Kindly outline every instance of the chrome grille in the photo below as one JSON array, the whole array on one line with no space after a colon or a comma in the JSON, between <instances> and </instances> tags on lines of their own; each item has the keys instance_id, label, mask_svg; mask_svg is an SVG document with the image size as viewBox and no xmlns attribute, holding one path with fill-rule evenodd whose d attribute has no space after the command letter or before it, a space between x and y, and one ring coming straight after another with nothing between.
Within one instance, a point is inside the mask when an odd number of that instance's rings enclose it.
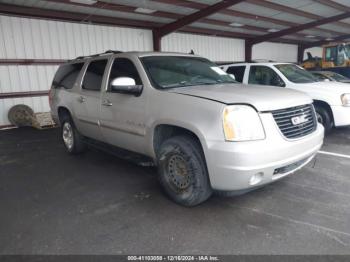
<instances>
[{"instance_id":1,"label":"chrome grille","mask_svg":"<svg viewBox=\"0 0 350 262\"><path fill-rule=\"evenodd\" d=\"M290 108L272 111L273 116L279 128L285 137L291 139L299 138L307 135L315 131L317 126L317 122L315 113L314 108L312 104L311 104Z\"/></svg>"}]
</instances>

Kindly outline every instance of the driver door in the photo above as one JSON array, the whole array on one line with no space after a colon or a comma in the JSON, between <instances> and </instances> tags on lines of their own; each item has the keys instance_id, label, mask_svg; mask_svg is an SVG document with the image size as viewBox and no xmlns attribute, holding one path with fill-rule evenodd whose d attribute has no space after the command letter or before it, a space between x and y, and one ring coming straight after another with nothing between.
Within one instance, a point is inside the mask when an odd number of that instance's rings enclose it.
<instances>
[{"instance_id":1,"label":"driver door","mask_svg":"<svg viewBox=\"0 0 350 262\"><path fill-rule=\"evenodd\" d=\"M146 123L145 124L146 104L146 97L143 92L138 96L131 94L125 94L112 92L111 87L111 82L117 78L127 77L135 80L136 85L142 85L142 82L138 72L134 64L130 59L124 58L115 58L112 63L107 82L107 87L105 91L102 95L102 102L100 114L100 125L103 136L106 142L115 146L132 151L143 152L145 147Z\"/></svg>"}]
</instances>

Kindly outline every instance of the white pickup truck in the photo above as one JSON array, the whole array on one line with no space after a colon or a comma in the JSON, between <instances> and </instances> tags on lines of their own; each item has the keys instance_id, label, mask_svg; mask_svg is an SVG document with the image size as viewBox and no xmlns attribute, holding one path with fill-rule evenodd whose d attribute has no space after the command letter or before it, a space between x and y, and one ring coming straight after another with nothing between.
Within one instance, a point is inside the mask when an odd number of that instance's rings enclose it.
<instances>
[{"instance_id":1,"label":"white pickup truck","mask_svg":"<svg viewBox=\"0 0 350 262\"><path fill-rule=\"evenodd\" d=\"M229 64L221 66L222 69L235 77L236 81L246 84L266 85L293 89L307 93L313 100L317 115L318 121L324 125L326 132L329 132L333 127L350 126L350 84L335 82L318 82L316 78L310 73L297 65L289 63L268 62L268 63L259 62L257 63L241 63Z\"/></svg>"}]
</instances>

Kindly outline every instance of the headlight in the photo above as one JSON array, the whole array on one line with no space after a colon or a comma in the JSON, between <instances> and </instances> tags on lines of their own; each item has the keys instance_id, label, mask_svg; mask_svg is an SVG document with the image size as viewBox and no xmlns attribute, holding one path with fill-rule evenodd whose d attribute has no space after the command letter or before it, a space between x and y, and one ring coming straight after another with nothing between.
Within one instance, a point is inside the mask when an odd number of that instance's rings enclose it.
<instances>
[{"instance_id":1,"label":"headlight","mask_svg":"<svg viewBox=\"0 0 350 262\"><path fill-rule=\"evenodd\" d=\"M223 126L225 138L228 141L239 141L260 140L264 139L265 135L263 127L260 118L258 114L252 107L243 105L232 105L225 108L223 112Z\"/></svg>"},{"instance_id":2,"label":"headlight","mask_svg":"<svg viewBox=\"0 0 350 262\"><path fill-rule=\"evenodd\" d=\"M350 106L350 94L343 94L342 96L341 94L341 99L343 106Z\"/></svg>"}]
</instances>

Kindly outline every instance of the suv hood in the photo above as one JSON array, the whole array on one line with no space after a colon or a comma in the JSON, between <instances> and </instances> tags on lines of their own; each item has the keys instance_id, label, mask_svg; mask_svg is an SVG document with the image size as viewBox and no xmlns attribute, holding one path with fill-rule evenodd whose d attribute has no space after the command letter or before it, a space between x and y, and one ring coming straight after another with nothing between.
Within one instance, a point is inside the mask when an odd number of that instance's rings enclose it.
<instances>
[{"instance_id":1,"label":"suv hood","mask_svg":"<svg viewBox=\"0 0 350 262\"><path fill-rule=\"evenodd\" d=\"M275 87L237 84L220 84L218 85L201 85L169 89L168 92L192 96L220 102L226 104L248 104L253 106L259 111L268 111L292 107L312 103L311 98L305 94L294 90L287 89L283 89L279 87Z\"/></svg>"},{"instance_id":2,"label":"suv hood","mask_svg":"<svg viewBox=\"0 0 350 262\"><path fill-rule=\"evenodd\" d=\"M307 88L308 87L318 88L316 89L321 89L321 88L325 91L329 91L335 94L336 93L340 95L346 93L350 93L350 83L335 82L329 81L331 82L318 82L306 84L302 84ZM307 91L306 88L305 91Z\"/></svg>"}]
</instances>

